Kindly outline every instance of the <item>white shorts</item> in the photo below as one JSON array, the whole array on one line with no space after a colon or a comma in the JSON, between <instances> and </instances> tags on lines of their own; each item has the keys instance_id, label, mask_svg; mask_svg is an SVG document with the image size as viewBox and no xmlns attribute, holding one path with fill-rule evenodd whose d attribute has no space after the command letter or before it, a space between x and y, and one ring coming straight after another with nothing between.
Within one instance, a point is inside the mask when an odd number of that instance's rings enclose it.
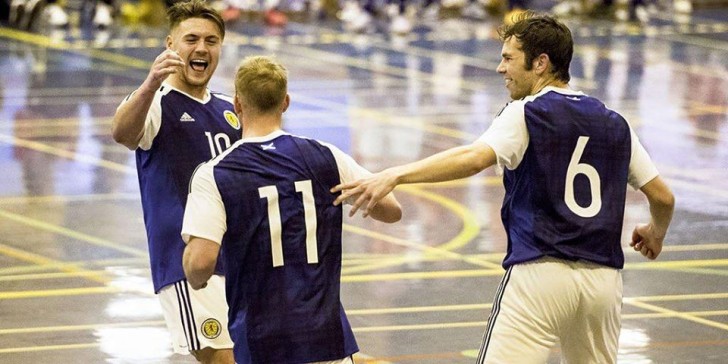
<instances>
[{"instance_id":1,"label":"white shorts","mask_svg":"<svg viewBox=\"0 0 728 364\"><path fill-rule=\"evenodd\" d=\"M601 364L616 363L618 340L621 324L621 312L623 288L621 270L581 261L575 262L546 257L532 262L514 265L508 269L498 289L477 360L477 364L492 363L546 363L552 346L561 341L562 363L597 363Z\"/></svg>"},{"instance_id":2,"label":"white shorts","mask_svg":"<svg viewBox=\"0 0 728 364\"><path fill-rule=\"evenodd\" d=\"M164 287L158 294L161 303L165 321L171 335L174 352L185 355L192 351L196 351L208 347L216 349L233 349L233 344L228 331L228 307L225 294L225 277L217 275L213 275L208 282L206 288L199 290L193 290L185 280Z\"/></svg>"},{"instance_id":3,"label":"white shorts","mask_svg":"<svg viewBox=\"0 0 728 364\"><path fill-rule=\"evenodd\" d=\"M347 357L339 360L317 362L308 364L353 364L353 361L351 357Z\"/></svg>"}]
</instances>

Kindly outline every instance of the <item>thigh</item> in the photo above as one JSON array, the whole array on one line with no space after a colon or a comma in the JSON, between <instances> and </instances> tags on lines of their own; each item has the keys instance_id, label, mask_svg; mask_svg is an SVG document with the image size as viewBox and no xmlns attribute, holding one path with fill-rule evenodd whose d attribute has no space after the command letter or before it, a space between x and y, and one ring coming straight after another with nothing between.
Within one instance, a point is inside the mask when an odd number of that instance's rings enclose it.
<instances>
[{"instance_id":1,"label":"thigh","mask_svg":"<svg viewBox=\"0 0 728 364\"><path fill-rule=\"evenodd\" d=\"M616 363L619 333L621 328L622 280L621 271L610 268L596 268L587 264L579 263L583 265L579 270L578 278L581 286L581 299L578 314L561 336L563 356L566 363Z\"/></svg>"},{"instance_id":2,"label":"thigh","mask_svg":"<svg viewBox=\"0 0 728 364\"><path fill-rule=\"evenodd\" d=\"M572 314L576 307L576 297L568 276L568 266L549 259L543 259L536 262L516 265L510 268L506 273L496 295L486 331L481 346L478 363L543 363L547 360L550 350L558 342L557 333L563 319Z\"/></svg>"},{"instance_id":3,"label":"thigh","mask_svg":"<svg viewBox=\"0 0 728 364\"><path fill-rule=\"evenodd\" d=\"M220 349L231 349L233 344L228 331L228 308L224 288L225 282L223 276L213 275L209 281L206 288L199 290L193 290L186 281L177 282L162 289L158 294L166 323L171 335L174 352L181 354L187 354L191 351L197 351L205 348Z\"/></svg>"}]
</instances>

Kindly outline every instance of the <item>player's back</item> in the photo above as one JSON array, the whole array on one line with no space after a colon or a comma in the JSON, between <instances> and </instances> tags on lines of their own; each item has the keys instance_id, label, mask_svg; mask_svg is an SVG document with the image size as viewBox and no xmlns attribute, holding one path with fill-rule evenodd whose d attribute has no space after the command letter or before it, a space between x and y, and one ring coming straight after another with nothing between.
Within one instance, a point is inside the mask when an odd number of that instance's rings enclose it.
<instances>
[{"instance_id":1,"label":"player's back","mask_svg":"<svg viewBox=\"0 0 728 364\"><path fill-rule=\"evenodd\" d=\"M572 260L582 259L621 269L624 259L620 244L628 171L631 149L630 129L625 120L617 113L608 109L597 99L578 93L566 93L551 91L527 99L523 105L525 121L529 137L529 143L521 163L513 171L506 171L504 179L506 190L502 214L510 239L508 256L504 262L505 266L535 259L545 255Z\"/></svg>"},{"instance_id":2,"label":"player's back","mask_svg":"<svg viewBox=\"0 0 728 364\"><path fill-rule=\"evenodd\" d=\"M231 335L246 334L240 337L233 337L237 362L268 363L298 363L340 359L357 351L353 335L339 299L341 256L342 208L332 204L335 196L328 191L341 180L336 161L329 148L313 140L280 133L261 139L246 139L236 144L215 165L213 173L227 215L227 229L222 243L227 273L227 292L230 309Z\"/></svg>"}]
</instances>

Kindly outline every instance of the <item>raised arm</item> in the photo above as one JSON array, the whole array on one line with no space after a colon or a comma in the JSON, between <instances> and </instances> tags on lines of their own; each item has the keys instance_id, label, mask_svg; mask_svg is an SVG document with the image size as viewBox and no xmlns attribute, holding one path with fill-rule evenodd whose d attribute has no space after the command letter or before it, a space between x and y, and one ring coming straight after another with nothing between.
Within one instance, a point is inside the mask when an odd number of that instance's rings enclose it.
<instances>
[{"instance_id":1,"label":"raised arm","mask_svg":"<svg viewBox=\"0 0 728 364\"><path fill-rule=\"evenodd\" d=\"M635 251L639 251L642 255L652 260L656 259L662 250L663 242L673 215L675 201L674 196L669 188L664 182L660 176L658 176L640 188L648 199L651 217L651 221L647 224L641 224L634 228L630 245Z\"/></svg>"},{"instance_id":2,"label":"raised arm","mask_svg":"<svg viewBox=\"0 0 728 364\"><path fill-rule=\"evenodd\" d=\"M112 135L114 140L132 150L136 149L142 137L147 115L154 98L156 90L160 88L162 83L170 74L175 73L179 66L184 66L184 63L178 54L171 50L167 49L156 58L147 77L141 86L132 94L128 100L120 105L115 114L112 123Z\"/></svg>"},{"instance_id":3,"label":"raised arm","mask_svg":"<svg viewBox=\"0 0 728 364\"><path fill-rule=\"evenodd\" d=\"M491 166L496 163L496 155L492 148L483 142L475 142L469 145L453 148L436 154L422 160L388 169L361 180L336 186L332 189L333 193L343 191L333 204L337 205L350 198L354 199L350 213L352 217L360 208L364 209L364 217L372 215L377 205L399 184L448 181L471 176Z\"/></svg>"},{"instance_id":4,"label":"raised arm","mask_svg":"<svg viewBox=\"0 0 728 364\"><path fill-rule=\"evenodd\" d=\"M208 279L213 275L220 249L220 244L214 242L203 238L192 236L186 246L183 256L183 267L185 275L192 288L196 290L206 287Z\"/></svg>"}]
</instances>

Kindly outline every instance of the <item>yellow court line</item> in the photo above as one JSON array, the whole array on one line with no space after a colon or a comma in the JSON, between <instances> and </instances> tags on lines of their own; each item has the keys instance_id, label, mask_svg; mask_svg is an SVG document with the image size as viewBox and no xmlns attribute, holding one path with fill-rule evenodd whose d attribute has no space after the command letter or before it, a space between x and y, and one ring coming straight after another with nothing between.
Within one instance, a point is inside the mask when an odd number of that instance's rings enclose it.
<instances>
[{"instance_id":1,"label":"yellow court line","mask_svg":"<svg viewBox=\"0 0 728 364\"><path fill-rule=\"evenodd\" d=\"M722 269L718 269L696 268L678 268L672 269L668 268L667 270L671 270L679 272L688 273L708 275L721 276L728 276L728 270Z\"/></svg>"},{"instance_id":2,"label":"yellow court line","mask_svg":"<svg viewBox=\"0 0 728 364\"><path fill-rule=\"evenodd\" d=\"M11 124L6 124L0 125L0 128L12 129L19 128L25 129L26 128L50 128L72 126L77 126L81 123L79 117L73 117L71 118L48 118L26 119L17 119ZM94 117L90 124L93 125L110 125L113 118L111 117Z\"/></svg>"},{"instance_id":3,"label":"yellow court line","mask_svg":"<svg viewBox=\"0 0 728 364\"><path fill-rule=\"evenodd\" d=\"M29 140L17 138L16 137L0 134L0 142L12 145L26 148L54 155L64 158L96 166L100 166L106 168L130 174L135 174L136 170L129 166L101 159L97 157L69 151L67 150L57 148L41 143Z\"/></svg>"},{"instance_id":4,"label":"yellow court line","mask_svg":"<svg viewBox=\"0 0 728 364\"><path fill-rule=\"evenodd\" d=\"M407 71L407 76L429 84L434 84L438 81L442 80L447 81L451 80L439 75L422 71L393 66L386 64L373 64L370 60L353 57L331 52L288 44L286 46L279 49L279 51L294 55L297 57L303 57L315 60L320 61L359 68L382 74L399 77L403 77L403 71ZM458 82L461 89L473 91L480 91L486 86L480 82L470 81L463 79Z\"/></svg>"},{"instance_id":5,"label":"yellow court line","mask_svg":"<svg viewBox=\"0 0 728 364\"><path fill-rule=\"evenodd\" d=\"M497 176L493 176L477 177L475 176L467 178L444 182L430 183L423 183L411 184L410 186L424 187L435 188L449 188L471 186L475 185L492 186L502 186L502 177Z\"/></svg>"},{"instance_id":6,"label":"yellow court line","mask_svg":"<svg viewBox=\"0 0 728 364\"><path fill-rule=\"evenodd\" d=\"M432 306L401 307L389 308L359 309L347 309L346 311L347 315L352 316L372 315L393 314L411 313L434 312L456 311L469 310L486 310L491 308L493 304L487 303L489 304L466 304L454 305Z\"/></svg>"},{"instance_id":7,"label":"yellow court line","mask_svg":"<svg viewBox=\"0 0 728 364\"><path fill-rule=\"evenodd\" d=\"M728 292L724 293L711 293L693 294L671 295L647 296L625 298L625 300L637 300L643 302L661 302L670 301L693 300L720 299L728 299Z\"/></svg>"},{"instance_id":8,"label":"yellow court line","mask_svg":"<svg viewBox=\"0 0 728 364\"><path fill-rule=\"evenodd\" d=\"M0 209L0 217L21 223L32 227L44 230L89 243L95 245L111 249L138 257L147 257L148 255L146 251L122 245L103 239L69 229L61 226L55 225L13 213Z\"/></svg>"},{"instance_id":9,"label":"yellow court line","mask_svg":"<svg viewBox=\"0 0 728 364\"><path fill-rule=\"evenodd\" d=\"M40 272L54 270L62 270L69 271L68 268L77 268L81 266L95 266L108 267L114 265L126 265L126 266L134 264L144 265L143 268L148 268L148 259L140 258L128 258L108 259L81 261L59 262L58 261L51 263L38 263L28 266L13 266L0 268L0 275L7 275L24 274L34 272Z\"/></svg>"},{"instance_id":10,"label":"yellow court line","mask_svg":"<svg viewBox=\"0 0 728 364\"><path fill-rule=\"evenodd\" d=\"M691 314L676 311L657 306L643 302L639 300L625 299L623 302L626 304L661 313L674 317L680 318L685 320L720 329L728 331L728 324L725 324L701 318Z\"/></svg>"},{"instance_id":11,"label":"yellow court line","mask_svg":"<svg viewBox=\"0 0 728 364\"><path fill-rule=\"evenodd\" d=\"M34 196L22 196L0 197L0 204L15 204L44 203L44 204L51 203L89 202L109 201L132 200L139 200L139 193L109 193L107 194L96 194L74 195L56 195Z\"/></svg>"},{"instance_id":12,"label":"yellow court line","mask_svg":"<svg viewBox=\"0 0 728 364\"><path fill-rule=\"evenodd\" d=\"M101 345L98 343L85 343L81 344L73 344L59 345L37 346L10 348L0 349L0 354L7 354L16 353L31 352L46 351L65 350L80 349L95 348Z\"/></svg>"},{"instance_id":13,"label":"yellow court line","mask_svg":"<svg viewBox=\"0 0 728 364\"><path fill-rule=\"evenodd\" d=\"M447 278L471 278L487 276L495 276L502 275L504 271L499 264L491 263L499 268L489 269L455 270L439 271L429 271L407 272L376 274L365 274L361 275L347 274L342 275L342 282L348 283L359 282L387 281L402 280L438 279ZM684 266L689 268L692 261L675 261L673 262L657 262L629 264L625 265L625 269L667 269ZM724 265L728 265L728 259L720 259L709 261L696 261L696 266L704 265L709 266Z\"/></svg>"},{"instance_id":14,"label":"yellow court line","mask_svg":"<svg viewBox=\"0 0 728 364\"><path fill-rule=\"evenodd\" d=\"M446 323L423 324L403 325L378 326L364 327L356 327L351 329L356 333L388 332L395 331L409 331L420 330L443 329L465 328L476 327L484 327L488 323L485 321L479 321L475 322L468 322Z\"/></svg>"},{"instance_id":15,"label":"yellow court line","mask_svg":"<svg viewBox=\"0 0 728 364\"><path fill-rule=\"evenodd\" d=\"M665 269L705 267L717 267L728 266L728 259L704 259L702 260L686 260L664 261L655 261L636 263L629 263L625 264L625 269Z\"/></svg>"},{"instance_id":16,"label":"yellow court line","mask_svg":"<svg viewBox=\"0 0 728 364\"><path fill-rule=\"evenodd\" d=\"M463 227L459 234L448 242L436 247L437 250L451 251L465 246L477 236L481 228L471 210L459 203L442 195L434 193L412 186L405 186L398 187L398 189L414 195L429 199L440 204L455 213L462 221Z\"/></svg>"},{"instance_id":17,"label":"yellow court line","mask_svg":"<svg viewBox=\"0 0 728 364\"><path fill-rule=\"evenodd\" d=\"M660 318L668 318L677 317L678 315L670 313L653 312L655 313L628 314L622 314L622 319L637 319ZM709 316L728 316L728 310L718 310L716 311L695 311L681 312L684 314L688 314L692 316L698 316L702 317Z\"/></svg>"},{"instance_id":18,"label":"yellow court line","mask_svg":"<svg viewBox=\"0 0 728 364\"><path fill-rule=\"evenodd\" d=\"M157 321L146 321L124 322L119 322L99 324L77 325L56 326L36 327L29 327L5 329L0 329L0 335L11 335L37 333L72 331L95 330L100 329L132 327L157 326L166 325L162 319Z\"/></svg>"},{"instance_id":19,"label":"yellow court line","mask_svg":"<svg viewBox=\"0 0 728 364\"><path fill-rule=\"evenodd\" d=\"M458 260L462 260L477 266L495 269L501 269L500 264L487 261L466 256L444 249L439 246L430 246L423 244L416 243L406 240L397 238L370 230L351 225L344 224L344 230L353 233L385 241L393 244L424 251L429 256L443 256ZM363 264L359 266L345 269L341 272L350 273L367 270L367 267L375 267L380 268L399 264L410 261L414 261L417 259L407 259L406 257L401 259L391 258L384 262L375 261L368 265ZM451 242L456 240L452 238Z\"/></svg>"},{"instance_id":20,"label":"yellow court line","mask_svg":"<svg viewBox=\"0 0 728 364\"><path fill-rule=\"evenodd\" d=\"M7 299L14 299L37 298L41 297L68 296L98 294L118 293L123 291L121 289L109 286L104 286L100 287L71 288L65 289L42 290L24 291L6 291L0 292L0 300Z\"/></svg>"},{"instance_id":21,"label":"yellow court line","mask_svg":"<svg viewBox=\"0 0 728 364\"><path fill-rule=\"evenodd\" d=\"M0 254L13 258L43 266L48 265L60 265L59 268L66 272L85 272L88 271L75 265L65 265L58 261L30 252L19 249L0 243ZM100 283L106 283L110 281L106 276L99 274L93 274L88 276L89 279Z\"/></svg>"},{"instance_id":22,"label":"yellow court line","mask_svg":"<svg viewBox=\"0 0 728 364\"><path fill-rule=\"evenodd\" d=\"M44 273L26 274L4 275L5 276L0 275L0 281L17 281L38 280L57 279L61 279L77 277L81 277L98 276L104 273L103 271L78 271L76 272L66 272Z\"/></svg>"},{"instance_id":23,"label":"yellow court line","mask_svg":"<svg viewBox=\"0 0 728 364\"><path fill-rule=\"evenodd\" d=\"M368 118L373 119L380 123L392 125L403 126L414 129L462 140L472 140L478 136L472 133L422 122L422 117L412 117L394 116L385 113L378 110L354 107L347 108L353 117L362 118Z\"/></svg>"},{"instance_id":24,"label":"yellow court line","mask_svg":"<svg viewBox=\"0 0 728 364\"><path fill-rule=\"evenodd\" d=\"M26 96L30 98L39 97L55 97L59 96L64 97L72 96L87 97L110 96L125 96L137 89L133 86L121 86L107 85L103 86L103 92L101 93L98 87L49 87L45 84L42 88L32 88L28 90ZM20 97L21 96L9 95L5 95L5 97L0 97L0 99L11 100L11 99Z\"/></svg>"},{"instance_id":25,"label":"yellow court line","mask_svg":"<svg viewBox=\"0 0 728 364\"><path fill-rule=\"evenodd\" d=\"M724 243L715 243L699 244L691 245L693 244L677 245L667 245L663 247L662 251L675 252L691 252L698 251L721 250L728 250L728 242ZM639 254L630 248L629 251Z\"/></svg>"},{"instance_id":26,"label":"yellow court line","mask_svg":"<svg viewBox=\"0 0 728 364\"><path fill-rule=\"evenodd\" d=\"M373 282L403 280L439 279L444 278L468 278L490 276L501 276L504 272L502 268L495 270L482 269L470 270L438 271L425 272L427 271L417 272L385 273L381 274L355 275L342 275L341 280L342 283L366 282Z\"/></svg>"},{"instance_id":27,"label":"yellow court line","mask_svg":"<svg viewBox=\"0 0 728 364\"><path fill-rule=\"evenodd\" d=\"M143 69L148 70L152 63L147 61L143 61L137 58L97 49L81 50L71 48L71 43L61 40L57 40L46 36L12 29L4 27L0 27L0 37L2 37L46 48L70 52L87 55L93 58L121 65L130 68Z\"/></svg>"},{"instance_id":28,"label":"yellow court line","mask_svg":"<svg viewBox=\"0 0 728 364\"><path fill-rule=\"evenodd\" d=\"M153 320L151 321L117 322L97 324L32 327L12 328L0 329L0 335L12 335L56 332L79 331L114 328L135 327L162 326L165 324L163 320ZM466 305L432 306L416 307L390 308L355 310L346 310L348 316L399 314L429 312L458 311L463 310L476 310L480 311L490 309L493 304L468 304ZM674 318L680 313L666 312L656 312L654 313L630 314L623 314L622 318L627 320L651 318ZM715 311L698 311L682 312L682 314L688 314L694 316L723 316L728 315L728 310L717 310ZM456 324L460 325L464 324L469 325L480 325L482 322L461 322ZM438 326L433 326L432 329L441 328Z\"/></svg>"}]
</instances>

